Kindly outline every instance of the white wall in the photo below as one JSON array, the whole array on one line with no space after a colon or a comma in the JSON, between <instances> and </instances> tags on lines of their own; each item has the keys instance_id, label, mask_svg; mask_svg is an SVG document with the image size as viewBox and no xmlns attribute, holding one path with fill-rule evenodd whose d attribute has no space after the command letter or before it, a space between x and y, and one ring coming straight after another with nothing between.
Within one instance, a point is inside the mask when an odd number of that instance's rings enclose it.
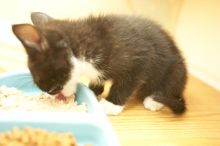
<instances>
[{"instance_id":1,"label":"white wall","mask_svg":"<svg viewBox=\"0 0 220 146\"><path fill-rule=\"evenodd\" d=\"M0 19L6 19L15 22L30 22L29 14L34 11L39 11L47 13L57 18L75 18L87 16L90 14L96 14L94 15L111 13L118 14L132 14L143 15L151 18L155 20L159 23L163 25L166 29L171 30L175 27L176 19L174 19L178 16L179 8L181 5L183 0L6 0L0 7Z\"/></svg>"},{"instance_id":2,"label":"white wall","mask_svg":"<svg viewBox=\"0 0 220 146\"><path fill-rule=\"evenodd\" d=\"M184 1L179 18L176 33L177 42L183 51L188 63L189 71L193 74L201 79L206 82L220 90L220 0L185 0Z\"/></svg>"},{"instance_id":3,"label":"white wall","mask_svg":"<svg viewBox=\"0 0 220 146\"><path fill-rule=\"evenodd\" d=\"M180 9L183 2L183 0L126 0L129 2L128 4L134 14L143 15L154 20L158 23L162 25L169 33L174 34L176 26L177 17L179 16Z\"/></svg>"}]
</instances>

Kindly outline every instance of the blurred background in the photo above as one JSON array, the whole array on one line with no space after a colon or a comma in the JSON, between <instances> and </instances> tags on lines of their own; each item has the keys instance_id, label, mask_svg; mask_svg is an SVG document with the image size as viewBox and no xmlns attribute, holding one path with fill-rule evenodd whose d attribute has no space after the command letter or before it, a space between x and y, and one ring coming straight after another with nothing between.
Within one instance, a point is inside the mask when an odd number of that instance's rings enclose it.
<instances>
[{"instance_id":1,"label":"blurred background","mask_svg":"<svg viewBox=\"0 0 220 146\"><path fill-rule=\"evenodd\" d=\"M26 64L26 56L23 48L11 32L11 24L16 23L30 23L30 13L36 11L44 12L56 18L70 18L75 19L85 17L91 14L95 15L112 13L117 14L140 15L145 16L154 20L164 27L172 36L181 50L186 60L188 69L191 74L219 90L220 90L220 13L220 0L8 0L1 3L0 10L0 71L9 71L27 69Z\"/></svg>"}]
</instances>

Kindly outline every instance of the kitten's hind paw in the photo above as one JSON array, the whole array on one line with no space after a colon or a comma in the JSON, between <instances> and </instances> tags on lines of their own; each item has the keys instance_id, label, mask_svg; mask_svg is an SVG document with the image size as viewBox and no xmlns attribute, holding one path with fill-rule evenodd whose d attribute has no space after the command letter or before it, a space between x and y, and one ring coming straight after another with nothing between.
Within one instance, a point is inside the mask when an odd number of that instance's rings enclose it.
<instances>
[{"instance_id":1,"label":"kitten's hind paw","mask_svg":"<svg viewBox=\"0 0 220 146\"><path fill-rule=\"evenodd\" d=\"M143 102L145 108L150 110L153 111L157 111L161 109L161 107L162 109L164 105L161 103L153 100L153 96L149 96L145 98Z\"/></svg>"},{"instance_id":2,"label":"kitten's hind paw","mask_svg":"<svg viewBox=\"0 0 220 146\"><path fill-rule=\"evenodd\" d=\"M107 115L119 115L122 111L124 107L125 106L116 105L110 102L105 99L101 99L100 102L99 102L104 111Z\"/></svg>"}]
</instances>

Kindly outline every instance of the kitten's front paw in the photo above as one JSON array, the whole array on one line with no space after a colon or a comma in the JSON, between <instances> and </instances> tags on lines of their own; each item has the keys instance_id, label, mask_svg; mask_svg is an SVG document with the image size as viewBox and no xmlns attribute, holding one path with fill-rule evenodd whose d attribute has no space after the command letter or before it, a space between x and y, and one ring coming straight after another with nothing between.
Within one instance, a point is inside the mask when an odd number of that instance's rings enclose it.
<instances>
[{"instance_id":1,"label":"kitten's front paw","mask_svg":"<svg viewBox=\"0 0 220 146\"><path fill-rule=\"evenodd\" d=\"M153 97L150 96L145 98L143 103L145 108L150 110L153 111L157 111L161 109L164 105L163 104L153 100Z\"/></svg>"},{"instance_id":2,"label":"kitten's front paw","mask_svg":"<svg viewBox=\"0 0 220 146\"><path fill-rule=\"evenodd\" d=\"M107 115L117 115L121 113L124 107L122 106L116 105L110 102L105 99L101 99L100 102L99 102L104 111Z\"/></svg>"}]
</instances>

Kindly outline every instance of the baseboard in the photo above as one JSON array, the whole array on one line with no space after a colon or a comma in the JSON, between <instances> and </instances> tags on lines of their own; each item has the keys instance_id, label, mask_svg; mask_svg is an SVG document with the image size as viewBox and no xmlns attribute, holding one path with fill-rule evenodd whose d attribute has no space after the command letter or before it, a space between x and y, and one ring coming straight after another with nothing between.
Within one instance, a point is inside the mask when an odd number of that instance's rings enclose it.
<instances>
[{"instance_id":1,"label":"baseboard","mask_svg":"<svg viewBox=\"0 0 220 146\"><path fill-rule=\"evenodd\" d=\"M196 77L202 81L206 83L216 89L220 91L220 80L218 80L211 76L207 73L201 70L196 68L197 67L189 66L188 69L189 73Z\"/></svg>"}]
</instances>

